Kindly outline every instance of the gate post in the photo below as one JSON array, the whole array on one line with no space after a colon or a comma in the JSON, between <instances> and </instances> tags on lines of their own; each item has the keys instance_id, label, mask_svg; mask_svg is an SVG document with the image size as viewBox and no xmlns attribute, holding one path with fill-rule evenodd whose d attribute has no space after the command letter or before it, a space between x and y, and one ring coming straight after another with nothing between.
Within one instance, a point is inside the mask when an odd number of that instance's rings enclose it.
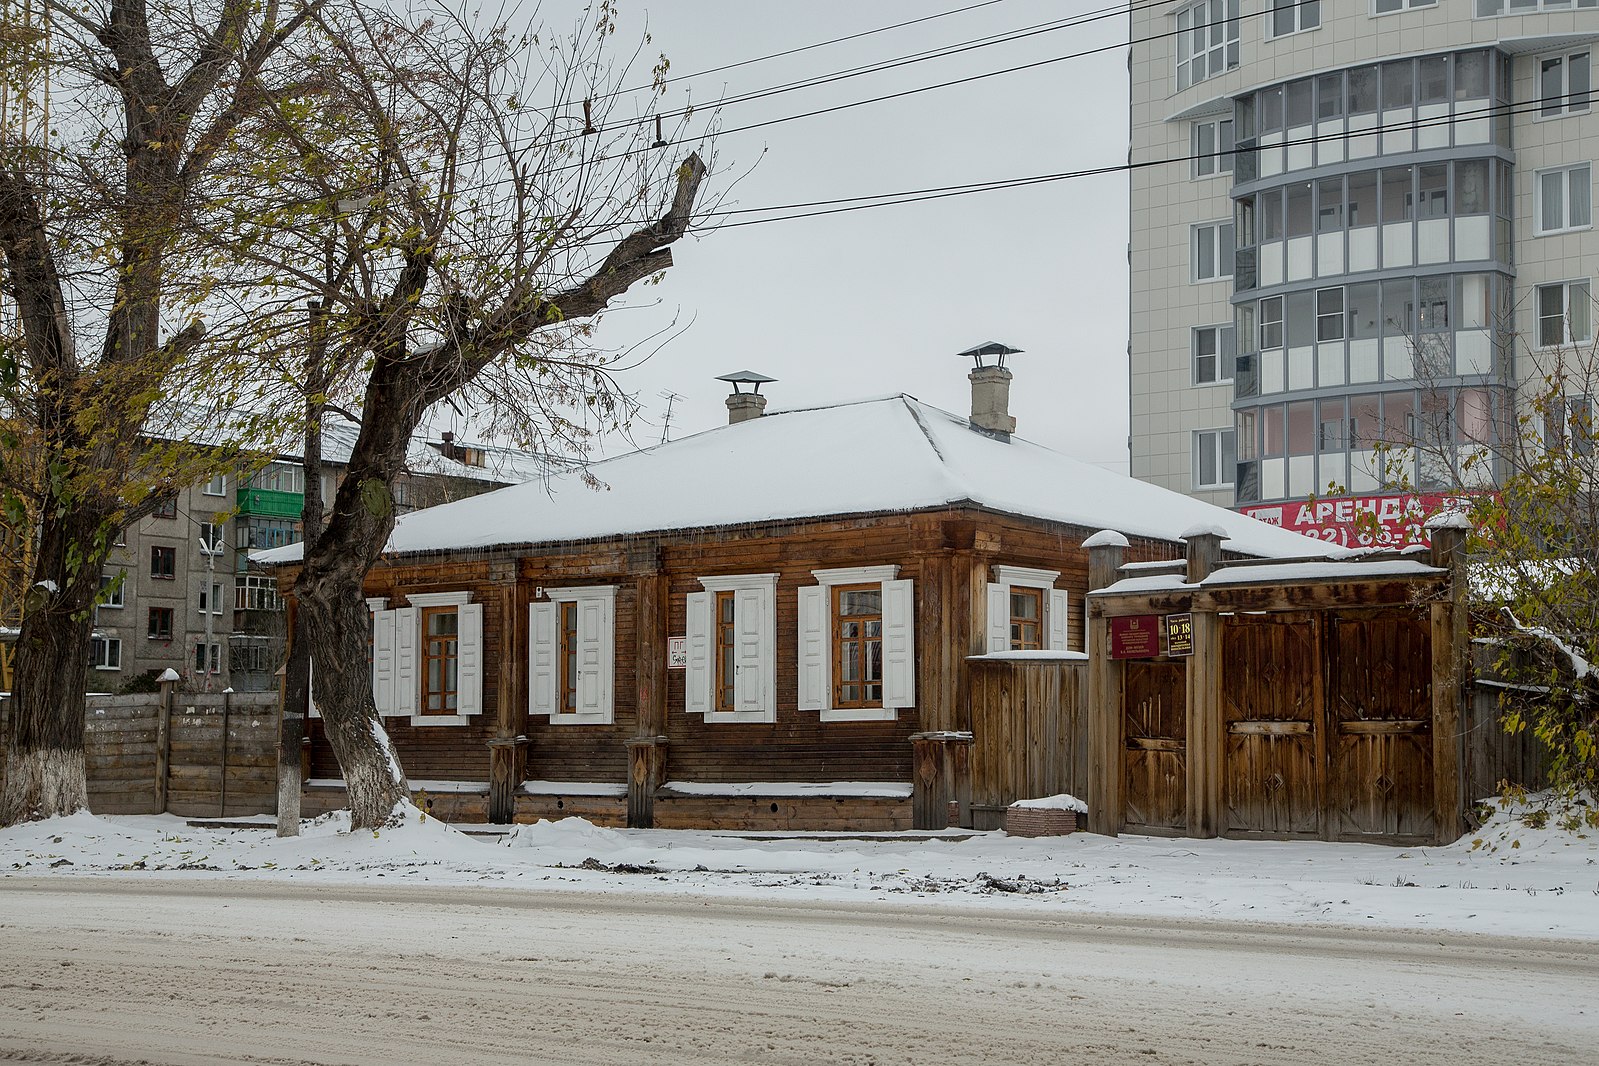
<instances>
[{"instance_id":1,"label":"gate post","mask_svg":"<svg viewBox=\"0 0 1599 1066\"><path fill-rule=\"evenodd\" d=\"M1087 783L1088 831L1104 835L1116 835L1123 822L1121 735L1121 689L1120 666L1109 655L1109 623L1090 595L1085 604L1085 643L1088 656L1086 712L1089 754ZM1082 544L1089 552L1089 592L1114 585L1129 542L1124 535L1112 530L1105 530L1088 537Z\"/></svg>"},{"instance_id":2,"label":"gate post","mask_svg":"<svg viewBox=\"0 0 1599 1066\"><path fill-rule=\"evenodd\" d=\"M1444 599L1433 603L1430 608L1432 665L1432 750L1434 775L1433 790L1438 843L1447 845L1460 837L1466 805L1461 767L1463 704L1466 694L1465 677L1470 651L1466 602L1467 579L1465 542L1472 525L1461 512L1444 512L1429 519L1425 526L1430 536L1433 565L1449 571L1449 587Z\"/></svg>"},{"instance_id":3,"label":"gate post","mask_svg":"<svg viewBox=\"0 0 1599 1066\"><path fill-rule=\"evenodd\" d=\"M1193 647L1186 665L1188 788L1187 794L1188 834L1194 837L1216 837L1221 829L1223 744L1221 689L1221 646L1219 617L1213 607L1202 609L1197 595L1191 608ZM1220 558L1225 531L1217 527L1203 526L1190 529L1181 536L1187 547L1187 583L1195 586L1211 574Z\"/></svg>"}]
</instances>

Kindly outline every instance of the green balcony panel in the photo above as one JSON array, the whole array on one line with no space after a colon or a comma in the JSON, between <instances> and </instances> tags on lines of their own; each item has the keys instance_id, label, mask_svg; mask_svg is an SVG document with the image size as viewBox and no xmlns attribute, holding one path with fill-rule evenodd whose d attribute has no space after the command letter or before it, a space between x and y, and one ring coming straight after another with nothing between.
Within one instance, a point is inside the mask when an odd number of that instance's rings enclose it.
<instances>
[{"instance_id":1,"label":"green balcony panel","mask_svg":"<svg viewBox=\"0 0 1599 1066\"><path fill-rule=\"evenodd\" d=\"M302 515L304 503L303 493L297 493L255 488L240 488L237 493L238 515L243 516L260 516L297 519Z\"/></svg>"}]
</instances>

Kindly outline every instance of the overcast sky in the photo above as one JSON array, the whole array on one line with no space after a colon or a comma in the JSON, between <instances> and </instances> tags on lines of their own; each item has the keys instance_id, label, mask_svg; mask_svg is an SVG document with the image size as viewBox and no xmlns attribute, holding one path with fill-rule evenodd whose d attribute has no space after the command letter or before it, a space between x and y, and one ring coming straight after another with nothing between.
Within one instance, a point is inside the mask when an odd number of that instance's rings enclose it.
<instances>
[{"instance_id":1,"label":"overcast sky","mask_svg":"<svg viewBox=\"0 0 1599 1066\"><path fill-rule=\"evenodd\" d=\"M667 347L622 378L656 426L637 429L640 444L659 439L664 389L681 394L670 421L673 438L724 424L726 387L715 376L747 368L780 380L763 388L775 410L903 392L960 414L969 410L968 362L955 353L992 338L1026 351L1015 358L1012 406L1020 435L1125 472L1127 423L1127 178L1121 173L830 216L728 229L680 242L664 285L642 289L604 323L600 342L621 348L660 329L676 315L686 328ZM1126 161L1128 110L1125 48L720 138L718 160L734 174L755 165L724 206L756 207L1005 179L1121 164ZM647 8L653 46L669 57L673 81L663 107L709 100L1104 10L1084 0L997 0L974 10L705 77L687 78L700 71L971 5L977 0L812 0L800 4L747 0L657 0ZM1125 42L1125 11L1086 24L725 109L722 125L729 128ZM644 5L625 0L619 38L639 33ZM577 0L546 0L542 13L553 24L581 6Z\"/></svg>"}]
</instances>

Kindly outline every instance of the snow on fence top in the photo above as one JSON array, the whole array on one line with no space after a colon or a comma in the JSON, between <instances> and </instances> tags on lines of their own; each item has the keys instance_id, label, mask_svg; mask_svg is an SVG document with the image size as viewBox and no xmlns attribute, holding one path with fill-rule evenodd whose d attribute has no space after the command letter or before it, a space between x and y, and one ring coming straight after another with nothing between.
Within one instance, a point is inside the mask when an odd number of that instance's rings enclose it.
<instances>
[{"instance_id":1,"label":"snow on fence top","mask_svg":"<svg viewBox=\"0 0 1599 1066\"><path fill-rule=\"evenodd\" d=\"M972 430L965 419L903 395L766 415L596 463L588 468L602 487L592 490L577 472L557 475L401 516L386 549L392 554L559 542L634 534L840 515L916 510L969 501L998 511L1176 542L1184 530L1200 525L1224 532L1232 550L1263 557L1335 556L1341 549L1123 475L1113 473L1016 437L1005 443ZM301 545L259 552L254 559L268 565L299 560Z\"/></svg>"}]
</instances>

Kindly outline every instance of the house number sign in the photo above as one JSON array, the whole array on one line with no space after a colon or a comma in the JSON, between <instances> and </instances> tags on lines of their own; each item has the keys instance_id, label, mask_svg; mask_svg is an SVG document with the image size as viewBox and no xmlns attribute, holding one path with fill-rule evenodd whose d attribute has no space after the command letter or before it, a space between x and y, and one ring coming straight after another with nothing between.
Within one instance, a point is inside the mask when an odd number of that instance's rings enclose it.
<instances>
[{"instance_id":1,"label":"house number sign","mask_svg":"<svg viewBox=\"0 0 1599 1066\"><path fill-rule=\"evenodd\" d=\"M686 636L670 636L668 640L668 669L686 669L687 659Z\"/></svg>"},{"instance_id":2,"label":"house number sign","mask_svg":"<svg viewBox=\"0 0 1599 1066\"><path fill-rule=\"evenodd\" d=\"M1110 618L1110 651L1112 659L1136 659L1157 657L1160 653L1159 616L1152 614L1114 617Z\"/></svg>"}]
</instances>

